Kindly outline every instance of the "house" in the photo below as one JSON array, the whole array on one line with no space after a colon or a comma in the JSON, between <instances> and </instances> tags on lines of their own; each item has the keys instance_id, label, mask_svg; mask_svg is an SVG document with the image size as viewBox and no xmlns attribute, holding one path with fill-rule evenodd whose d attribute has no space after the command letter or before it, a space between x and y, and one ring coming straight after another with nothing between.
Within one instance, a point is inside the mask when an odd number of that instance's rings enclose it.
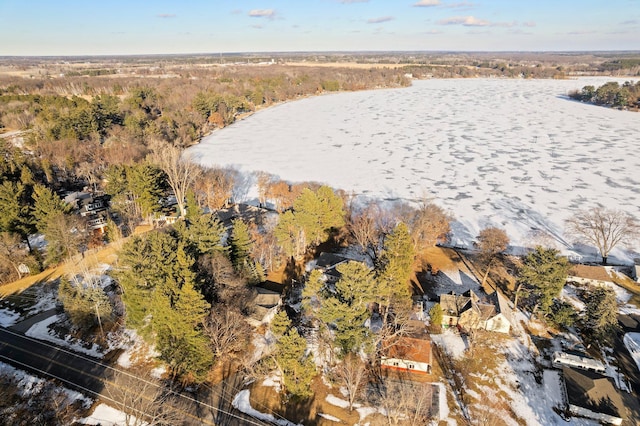
<instances>
[{"instance_id":1,"label":"house","mask_svg":"<svg viewBox=\"0 0 640 426\"><path fill-rule=\"evenodd\" d=\"M443 313L443 318L442 323L443 327L457 327L461 329L485 329L483 330L505 333L509 333L511 328L512 320L512 312L507 299L498 291L489 296L487 301L483 301L471 290L459 295L453 293L440 295L440 303Z\"/></svg>"},{"instance_id":2,"label":"house","mask_svg":"<svg viewBox=\"0 0 640 426\"><path fill-rule=\"evenodd\" d=\"M389 343L383 351L381 358L381 368L412 373L430 374L432 366L432 354L431 341L427 339L422 339L410 337L398 337Z\"/></svg>"},{"instance_id":3,"label":"house","mask_svg":"<svg viewBox=\"0 0 640 426\"><path fill-rule=\"evenodd\" d=\"M328 283L334 283L338 281L341 275L336 268L340 265L347 263L351 260L343 256L336 254L332 253L322 252L320 254L315 262L315 268L321 271L325 277Z\"/></svg>"},{"instance_id":4,"label":"house","mask_svg":"<svg viewBox=\"0 0 640 426\"><path fill-rule=\"evenodd\" d=\"M568 273L566 281L582 284L595 285L601 286L604 285L613 284L612 278L604 266L595 266L576 264L578 265L572 265Z\"/></svg>"},{"instance_id":5,"label":"house","mask_svg":"<svg viewBox=\"0 0 640 426\"><path fill-rule=\"evenodd\" d=\"M98 195L85 192L74 192L67 195L63 200L75 207L78 213L87 220L87 228L92 231L97 231L100 233L104 233L107 226L109 215L108 210L110 197L107 195Z\"/></svg>"},{"instance_id":6,"label":"house","mask_svg":"<svg viewBox=\"0 0 640 426\"><path fill-rule=\"evenodd\" d=\"M578 370L568 367L563 367L564 391L568 411L573 415L593 419L605 423L616 425L621 425L626 416L626 409L620 395L617 391L611 378L589 371Z\"/></svg>"},{"instance_id":7,"label":"house","mask_svg":"<svg viewBox=\"0 0 640 426\"><path fill-rule=\"evenodd\" d=\"M267 282L254 287L256 294L254 300L253 299L254 310L249 320L252 325L257 326L264 322L268 322L271 316L277 312L278 308L282 303L282 288L278 288L278 284Z\"/></svg>"},{"instance_id":8,"label":"house","mask_svg":"<svg viewBox=\"0 0 640 426\"><path fill-rule=\"evenodd\" d=\"M604 373L606 369L603 363L594 359L578 353L569 353L557 351L552 354L552 365L556 368L571 367L594 372Z\"/></svg>"}]
</instances>

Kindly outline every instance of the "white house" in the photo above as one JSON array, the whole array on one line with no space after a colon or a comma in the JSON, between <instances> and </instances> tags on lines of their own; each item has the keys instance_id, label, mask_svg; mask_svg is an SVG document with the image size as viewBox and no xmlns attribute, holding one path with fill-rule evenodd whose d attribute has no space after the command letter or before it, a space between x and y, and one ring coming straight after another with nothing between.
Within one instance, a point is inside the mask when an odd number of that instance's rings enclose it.
<instances>
[{"instance_id":1,"label":"white house","mask_svg":"<svg viewBox=\"0 0 640 426\"><path fill-rule=\"evenodd\" d=\"M427 374L431 372L432 364L432 349L430 340L407 337L400 337L393 340L383 352L381 359L381 367L386 369L416 373Z\"/></svg>"}]
</instances>

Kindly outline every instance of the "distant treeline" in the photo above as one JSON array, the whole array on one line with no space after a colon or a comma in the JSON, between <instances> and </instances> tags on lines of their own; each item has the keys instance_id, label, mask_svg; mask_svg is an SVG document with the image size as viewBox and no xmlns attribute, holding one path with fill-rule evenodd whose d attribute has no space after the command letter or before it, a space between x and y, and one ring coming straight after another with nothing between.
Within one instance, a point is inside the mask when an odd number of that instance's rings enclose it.
<instances>
[{"instance_id":1,"label":"distant treeline","mask_svg":"<svg viewBox=\"0 0 640 426\"><path fill-rule=\"evenodd\" d=\"M574 99L599 105L623 109L632 109L636 110L640 109L640 81L636 83L632 81L626 81L621 85L617 82L609 82L597 88L591 85L584 86L580 91L571 92L569 96Z\"/></svg>"}]
</instances>

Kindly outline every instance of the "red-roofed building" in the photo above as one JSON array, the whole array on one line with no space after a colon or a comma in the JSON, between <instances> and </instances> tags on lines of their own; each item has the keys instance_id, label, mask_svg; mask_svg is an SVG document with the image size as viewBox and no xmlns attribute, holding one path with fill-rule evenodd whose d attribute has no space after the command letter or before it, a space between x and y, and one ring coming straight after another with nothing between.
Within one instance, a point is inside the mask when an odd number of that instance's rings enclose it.
<instances>
[{"instance_id":1,"label":"red-roofed building","mask_svg":"<svg viewBox=\"0 0 640 426\"><path fill-rule=\"evenodd\" d=\"M401 337L395 339L383 352L381 359L381 367L384 368L415 373L421 373L426 374L431 372L432 362L432 349L430 340L406 337Z\"/></svg>"}]
</instances>

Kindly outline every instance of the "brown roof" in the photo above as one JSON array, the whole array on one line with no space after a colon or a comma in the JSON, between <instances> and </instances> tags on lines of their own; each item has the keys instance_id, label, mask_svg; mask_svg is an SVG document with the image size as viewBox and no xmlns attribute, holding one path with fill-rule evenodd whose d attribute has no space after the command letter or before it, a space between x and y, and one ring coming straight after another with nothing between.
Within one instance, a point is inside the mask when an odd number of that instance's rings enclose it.
<instances>
[{"instance_id":1,"label":"brown roof","mask_svg":"<svg viewBox=\"0 0 640 426\"><path fill-rule=\"evenodd\" d=\"M567 391L567 395L569 404L584 408L597 413L601 413L621 418L625 418L625 409L624 404L620 395L613 384L612 379L594 372L578 370L567 367L562 369Z\"/></svg>"},{"instance_id":2,"label":"brown roof","mask_svg":"<svg viewBox=\"0 0 640 426\"><path fill-rule=\"evenodd\" d=\"M611 282L612 280L606 269L602 266L577 265L573 265L569 270L568 275L586 279L602 281L607 281Z\"/></svg>"},{"instance_id":3,"label":"brown roof","mask_svg":"<svg viewBox=\"0 0 640 426\"><path fill-rule=\"evenodd\" d=\"M432 363L431 348L431 341L429 340L406 337L399 337L385 350L385 357L427 363Z\"/></svg>"}]
</instances>

